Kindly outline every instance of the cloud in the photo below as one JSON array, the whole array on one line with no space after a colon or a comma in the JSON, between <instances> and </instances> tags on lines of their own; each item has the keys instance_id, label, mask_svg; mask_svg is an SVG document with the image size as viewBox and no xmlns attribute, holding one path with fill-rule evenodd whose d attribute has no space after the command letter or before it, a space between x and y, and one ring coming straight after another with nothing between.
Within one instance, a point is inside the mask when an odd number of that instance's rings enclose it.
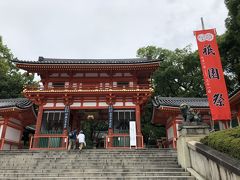
<instances>
[{"instance_id":1,"label":"cloud","mask_svg":"<svg viewBox=\"0 0 240 180\"><path fill-rule=\"evenodd\" d=\"M16 0L0 1L0 35L2 35L4 41L18 58L36 60L38 56L68 58L122 58L135 57L137 48L151 44L170 49L181 48L189 44L195 44L195 39L193 35L193 31L201 28L200 17L204 17L205 23L207 28L211 28L216 27L219 33L225 32L224 21L227 16L227 11L223 1L194 0L173 0L130 0L106 0L102 1L96 0L71 0L67 1L63 0L24 0L20 1ZM196 44L192 47L196 49Z\"/></svg>"}]
</instances>

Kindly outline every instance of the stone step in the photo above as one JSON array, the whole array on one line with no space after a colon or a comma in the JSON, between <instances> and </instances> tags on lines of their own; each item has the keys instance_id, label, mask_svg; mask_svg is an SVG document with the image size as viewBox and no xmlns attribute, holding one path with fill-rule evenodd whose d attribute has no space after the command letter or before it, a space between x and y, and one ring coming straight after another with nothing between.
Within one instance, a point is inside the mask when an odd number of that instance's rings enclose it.
<instances>
[{"instance_id":1,"label":"stone step","mask_svg":"<svg viewBox=\"0 0 240 180\"><path fill-rule=\"evenodd\" d=\"M42 177L54 177L58 176L63 177L96 177L101 176L99 177L118 176L123 176L121 177L128 176L188 176L191 174L188 172L83 172L85 173L79 172L63 172L59 173L8 173L0 174L0 177L12 177L10 176L19 177L27 177L31 176L37 177L41 176Z\"/></svg>"},{"instance_id":2,"label":"stone step","mask_svg":"<svg viewBox=\"0 0 240 180\"><path fill-rule=\"evenodd\" d=\"M21 159L19 160L28 159L26 160L33 159L55 159L59 158L63 159L65 158L69 159L84 158L90 158L92 159L101 157L104 158L138 158L172 158L176 158L176 156L162 155L151 155L153 156L145 155L111 155L93 155L79 154L75 154L77 155L73 155L55 156L41 156L43 157L37 156L0 156L0 160L13 159Z\"/></svg>"},{"instance_id":3,"label":"stone step","mask_svg":"<svg viewBox=\"0 0 240 180\"><path fill-rule=\"evenodd\" d=\"M159 160L153 161L148 160L142 161L134 161L130 159L129 160L125 159L119 160L112 160L108 159L110 160L98 160L78 161L70 162L72 161L60 161L56 162L42 161L35 161L31 162L23 161L7 162L7 161L1 163L0 166L11 165L19 165L30 164L28 165L37 164L51 165L58 164L74 165L83 164L107 164L111 163L120 164L137 164L141 163L146 164L170 164L177 163L177 161L176 160L172 160L166 161L167 160L161 161L157 161Z\"/></svg>"},{"instance_id":4,"label":"stone step","mask_svg":"<svg viewBox=\"0 0 240 180\"><path fill-rule=\"evenodd\" d=\"M105 154L112 155L145 155L176 155L176 152L118 152L120 153L114 152L107 152L109 151L103 152L89 152L86 150L84 150L80 151L88 155L96 154L97 155L101 155ZM4 155L5 156L9 155L10 156L17 156L21 155L26 156L49 156L58 155L68 155L75 154L80 152L79 150L75 150L73 151L69 151L54 153L21 153L1 153L0 151L0 156Z\"/></svg>"},{"instance_id":5,"label":"stone step","mask_svg":"<svg viewBox=\"0 0 240 180\"><path fill-rule=\"evenodd\" d=\"M13 157L2 157L0 160L0 161L9 160L33 160L50 159L68 159L72 160L77 159L99 159L99 157L106 159L112 158L117 159L127 158L136 159L169 159L175 159L178 157L174 156L132 156L128 155L122 156L124 155L116 156L109 156L105 155L97 156L86 156L85 154L81 154L81 155L70 156L58 157L54 156L46 157L33 157L35 156L29 157L14 157L14 159L11 158Z\"/></svg>"},{"instance_id":6,"label":"stone step","mask_svg":"<svg viewBox=\"0 0 240 180\"><path fill-rule=\"evenodd\" d=\"M0 158L17 158L21 159L23 158L27 159L34 158L66 158L64 157L74 158L83 156L86 157L100 157L98 156L107 157L141 157L153 157L151 158L158 157L175 157L178 155L164 154L148 154L150 155L142 154L89 154L82 152L75 152L77 153L69 154L64 154L52 155L54 154L45 155L39 156L41 155L0 155Z\"/></svg>"},{"instance_id":7,"label":"stone step","mask_svg":"<svg viewBox=\"0 0 240 180\"><path fill-rule=\"evenodd\" d=\"M46 159L38 160L32 160L28 161L26 160L6 161L8 160L0 162L0 166L3 164L26 164L26 163L30 164L34 164L38 162L39 164L44 163L53 164L58 163L63 164L61 163L70 164L78 164L81 162L87 162L92 163L90 162L107 163L113 162L120 163L127 163L131 162L140 163L145 163L156 162L154 163L161 162L168 163L177 162L177 159L134 159L128 158L130 159L80 159L66 160L68 159L61 160L63 159L51 160Z\"/></svg>"},{"instance_id":8,"label":"stone step","mask_svg":"<svg viewBox=\"0 0 240 180\"><path fill-rule=\"evenodd\" d=\"M169 153L171 152L141 152L124 152L120 153L114 152L89 152L86 150L78 151L80 150L75 150L73 151L68 151L56 153L1 153L1 150L0 152L0 156L8 156L6 155L13 156L20 156L18 155L27 156L43 156L64 155L70 155L80 153L78 152L84 153L88 155L94 155L92 154L101 155L105 155L103 154L112 155L174 155L178 154L175 152Z\"/></svg>"},{"instance_id":9,"label":"stone step","mask_svg":"<svg viewBox=\"0 0 240 180\"><path fill-rule=\"evenodd\" d=\"M65 158L63 159L59 158L55 159L56 158L43 159L45 158L39 159L28 159L30 160L24 159L14 159L16 160L10 159L2 159L0 160L0 164L8 162L9 163L23 163L21 164L28 163L42 162L53 163L66 163L83 162L89 161L90 162L98 161L99 162L112 162L110 161L121 162L131 161L142 162L157 162L161 161L172 162L174 161L175 163L177 160L177 158L139 158L104 158L101 157L97 158L93 158L95 159L89 158L81 158L69 159Z\"/></svg>"},{"instance_id":10,"label":"stone step","mask_svg":"<svg viewBox=\"0 0 240 180\"><path fill-rule=\"evenodd\" d=\"M74 167L73 166L61 165L55 164L57 165L47 166L24 166L26 167L13 166L1 167L0 169L34 169L68 169L78 169L86 167L91 168L97 168L101 169L108 168L124 168L133 167L133 166L134 165L130 165L126 164L127 165L119 164L106 164L102 165L96 164L83 165L79 165ZM134 167L137 168L145 168L149 167L154 168L161 168L165 167L172 168L179 168L179 165L175 164L166 165L164 164L162 165L156 164L152 165L135 165Z\"/></svg>"},{"instance_id":11,"label":"stone step","mask_svg":"<svg viewBox=\"0 0 240 180\"><path fill-rule=\"evenodd\" d=\"M159 156L175 156L178 154L164 153L153 153L149 154L137 153L124 153L120 154L114 153L87 153L83 151L74 151L76 152L61 154L63 153L59 154L23 154L25 155L17 154L1 154L0 157L39 157L37 158L46 157L57 157L76 156L81 156L79 155L84 154L86 156L112 156L110 157L115 156L150 156L154 157Z\"/></svg>"},{"instance_id":12,"label":"stone step","mask_svg":"<svg viewBox=\"0 0 240 180\"><path fill-rule=\"evenodd\" d=\"M177 154L175 149L137 149L139 150L131 149L122 150L90 149L85 149L80 152L78 150L64 151L27 151L29 150L0 151L0 179L93 179L119 179L142 179L146 180L151 179L165 179L178 180L183 179L190 180L195 179L190 174L180 167L177 162Z\"/></svg>"},{"instance_id":13,"label":"stone step","mask_svg":"<svg viewBox=\"0 0 240 180\"><path fill-rule=\"evenodd\" d=\"M177 164L177 161L156 161L158 162L151 161L147 162L133 161L122 161L117 162L113 161L105 161L107 162L99 161L100 162L96 161L84 161L86 162L82 162L62 163L52 163L44 162L26 163L7 163L9 162L3 163L0 166L1 167L12 167L23 166L21 167L30 166L40 166L38 167L47 166L57 166L55 165L64 166L76 166L80 167L88 165L99 165L97 164L104 165L111 165L109 164L116 165L121 165L123 166L130 165L128 166L133 165L144 164L145 166L158 165L166 165L164 166L170 165Z\"/></svg>"},{"instance_id":14,"label":"stone step","mask_svg":"<svg viewBox=\"0 0 240 180\"><path fill-rule=\"evenodd\" d=\"M15 179L13 180L20 179L26 180L30 179L39 180L45 179L50 180L66 179L85 180L160 180L158 179L165 180L195 180L195 178L191 176L146 176L124 176L126 177L118 176L100 177L64 177L36 177L32 176L34 177L7 177L8 180ZM0 179L2 179L6 180L6 177L0 177Z\"/></svg>"},{"instance_id":15,"label":"stone step","mask_svg":"<svg viewBox=\"0 0 240 180\"><path fill-rule=\"evenodd\" d=\"M25 169L24 172L33 173L40 173L59 172L70 172L74 171L75 173L76 169L77 169L78 172L154 172L182 172L185 170L182 168L144 168L132 167L119 169L115 168L101 168L103 169L97 168L92 168L86 167L88 168L83 168L69 169L41 169L43 170L35 169ZM22 171L22 169L2 169L1 168L0 173L21 173Z\"/></svg>"},{"instance_id":16,"label":"stone step","mask_svg":"<svg viewBox=\"0 0 240 180\"><path fill-rule=\"evenodd\" d=\"M140 148L142 149L137 149L131 148L133 149L85 149L83 150L88 150L90 153L90 151L93 152L107 152L105 151L114 152L148 152L163 151L172 152L176 152L176 149L168 148L154 148L148 149ZM49 153L49 150L36 150L32 151L28 149L14 149L10 150L1 150L1 153L10 152L14 152L25 153L29 152L34 153L40 153L38 152L42 153L44 152L45 153ZM51 153L60 152L65 152L65 150L51 150L50 154Z\"/></svg>"},{"instance_id":17,"label":"stone step","mask_svg":"<svg viewBox=\"0 0 240 180\"><path fill-rule=\"evenodd\" d=\"M34 166L29 166L21 167L17 166L11 167L1 167L1 170L8 169L17 169L21 170L36 169L69 169L77 169L75 170L82 168L97 168L101 169L108 168L117 168L115 169L124 168L131 168L134 166L130 165L114 165L110 164L112 165L88 165L87 167L85 166L74 166L76 167L68 166L61 166L57 165L53 166ZM176 164L172 164L165 166L167 165L150 165L152 166L140 164L133 167L138 168L142 168L140 169L146 168L150 168L148 167L155 168L162 168L166 167L171 168L179 168L180 166Z\"/></svg>"}]
</instances>

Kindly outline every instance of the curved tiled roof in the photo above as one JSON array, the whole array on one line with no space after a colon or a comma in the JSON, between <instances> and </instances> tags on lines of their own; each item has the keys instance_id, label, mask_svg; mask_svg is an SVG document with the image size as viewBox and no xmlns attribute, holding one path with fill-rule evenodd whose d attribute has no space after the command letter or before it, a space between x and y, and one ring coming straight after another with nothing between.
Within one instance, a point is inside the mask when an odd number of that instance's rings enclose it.
<instances>
[{"instance_id":1,"label":"curved tiled roof","mask_svg":"<svg viewBox=\"0 0 240 180\"><path fill-rule=\"evenodd\" d=\"M156 96L152 99L152 103L154 107L166 106L171 107L178 107L183 103L185 103L189 105L190 107L195 108L209 108L208 102L207 98L192 98L174 97L166 97Z\"/></svg>"},{"instance_id":2,"label":"curved tiled roof","mask_svg":"<svg viewBox=\"0 0 240 180\"><path fill-rule=\"evenodd\" d=\"M13 98L11 99L0 99L0 108L3 108L16 107L20 109L26 109L32 106L33 104L32 102L25 98Z\"/></svg>"},{"instance_id":3,"label":"curved tiled roof","mask_svg":"<svg viewBox=\"0 0 240 180\"><path fill-rule=\"evenodd\" d=\"M237 85L233 91L229 93L229 98L231 98L232 97L240 91L240 85Z\"/></svg>"},{"instance_id":4,"label":"curved tiled roof","mask_svg":"<svg viewBox=\"0 0 240 180\"><path fill-rule=\"evenodd\" d=\"M39 57L38 61L24 61L16 59L15 59L12 61L17 63L36 64L136 64L156 62L161 61L159 60L155 60L144 58L137 58L119 59L67 59L49 58Z\"/></svg>"}]
</instances>

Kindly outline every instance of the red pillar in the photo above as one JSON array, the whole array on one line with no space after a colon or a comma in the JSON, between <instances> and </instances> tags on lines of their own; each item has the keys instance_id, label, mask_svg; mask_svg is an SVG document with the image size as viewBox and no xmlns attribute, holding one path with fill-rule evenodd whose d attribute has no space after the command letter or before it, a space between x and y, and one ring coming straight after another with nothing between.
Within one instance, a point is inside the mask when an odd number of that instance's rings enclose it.
<instances>
[{"instance_id":1,"label":"red pillar","mask_svg":"<svg viewBox=\"0 0 240 180\"><path fill-rule=\"evenodd\" d=\"M5 117L4 120L2 129L1 142L0 146L0 150L3 150L4 143L7 129L7 125L9 120L10 119Z\"/></svg>"},{"instance_id":2,"label":"red pillar","mask_svg":"<svg viewBox=\"0 0 240 180\"><path fill-rule=\"evenodd\" d=\"M141 135L141 124L140 120L141 122L140 111L140 104L139 106L137 103L135 112L136 114L136 129L137 135Z\"/></svg>"},{"instance_id":3,"label":"red pillar","mask_svg":"<svg viewBox=\"0 0 240 180\"><path fill-rule=\"evenodd\" d=\"M176 148L177 134L176 121L176 117L175 115L173 122L172 127L173 125L173 148Z\"/></svg>"},{"instance_id":4,"label":"red pillar","mask_svg":"<svg viewBox=\"0 0 240 180\"><path fill-rule=\"evenodd\" d=\"M138 104L136 104L135 112L136 118L136 126L137 142L137 147L143 147L143 143L142 145L143 142L142 137L143 139L141 131L141 118L140 105Z\"/></svg>"},{"instance_id":5,"label":"red pillar","mask_svg":"<svg viewBox=\"0 0 240 180\"><path fill-rule=\"evenodd\" d=\"M3 150L4 145L5 141L6 132L7 126L9 119L10 118L6 117L5 116L3 125L2 129L1 142L0 146L0 150Z\"/></svg>"},{"instance_id":6,"label":"red pillar","mask_svg":"<svg viewBox=\"0 0 240 180\"><path fill-rule=\"evenodd\" d=\"M36 138L35 137L39 135L40 135L41 127L42 123L43 109L43 105L39 105L38 114L36 125L36 130L35 131L34 138L33 147L35 148L36 147L38 143L38 139Z\"/></svg>"},{"instance_id":7,"label":"red pillar","mask_svg":"<svg viewBox=\"0 0 240 180\"><path fill-rule=\"evenodd\" d=\"M113 136L112 138L113 133L113 129L111 128L109 128L108 131L108 135L106 141L106 147L109 148L113 147Z\"/></svg>"}]
</instances>

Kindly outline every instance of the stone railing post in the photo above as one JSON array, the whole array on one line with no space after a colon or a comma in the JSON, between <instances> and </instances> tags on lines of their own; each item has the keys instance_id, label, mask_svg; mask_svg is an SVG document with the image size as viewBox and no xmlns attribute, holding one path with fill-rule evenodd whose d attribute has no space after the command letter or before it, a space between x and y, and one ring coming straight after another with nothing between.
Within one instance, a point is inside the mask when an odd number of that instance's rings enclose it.
<instances>
[{"instance_id":1,"label":"stone railing post","mask_svg":"<svg viewBox=\"0 0 240 180\"><path fill-rule=\"evenodd\" d=\"M178 130L179 132L179 137L177 141L177 145L178 163L186 170L187 168L191 168L191 164L190 153L188 147L187 142L192 141L199 141L207 135L209 134L209 127L206 125L198 125L194 126L190 125L185 125L187 126L183 126Z\"/></svg>"}]
</instances>

